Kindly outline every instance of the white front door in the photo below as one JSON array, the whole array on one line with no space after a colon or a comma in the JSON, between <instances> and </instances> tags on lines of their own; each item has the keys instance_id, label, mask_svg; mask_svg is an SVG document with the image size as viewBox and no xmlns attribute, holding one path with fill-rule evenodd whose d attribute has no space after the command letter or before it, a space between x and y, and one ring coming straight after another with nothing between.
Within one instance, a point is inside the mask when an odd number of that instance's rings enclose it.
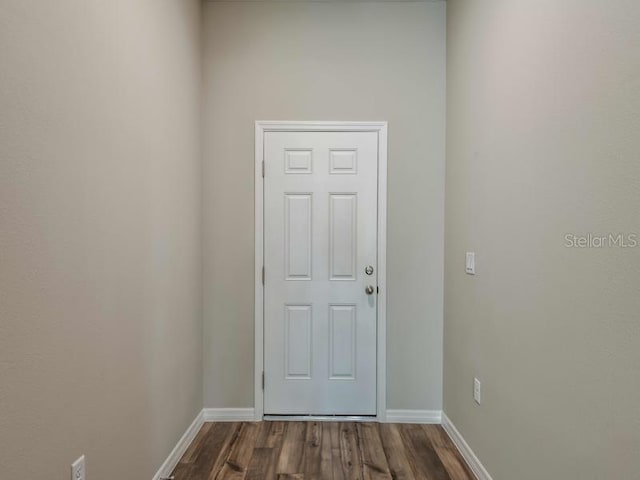
<instances>
[{"instance_id":1,"label":"white front door","mask_svg":"<svg viewBox=\"0 0 640 480\"><path fill-rule=\"evenodd\" d=\"M376 415L377 227L378 136L376 132L305 132L267 131L264 135L264 254L265 276L264 299L264 358L265 376L264 413L291 415Z\"/></svg>"}]
</instances>

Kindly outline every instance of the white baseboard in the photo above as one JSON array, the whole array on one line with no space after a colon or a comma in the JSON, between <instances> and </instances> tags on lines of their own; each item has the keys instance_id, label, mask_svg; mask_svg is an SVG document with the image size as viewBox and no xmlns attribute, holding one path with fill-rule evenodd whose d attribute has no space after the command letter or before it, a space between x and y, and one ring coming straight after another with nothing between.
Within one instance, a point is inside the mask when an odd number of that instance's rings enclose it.
<instances>
[{"instance_id":1,"label":"white baseboard","mask_svg":"<svg viewBox=\"0 0 640 480\"><path fill-rule=\"evenodd\" d=\"M451 421L443 411L442 416L442 426L458 449L468 465L477 478L479 480L492 480L491 476L480 461L471 448Z\"/></svg>"},{"instance_id":2,"label":"white baseboard","mask_svg":"<svg viewBox=\"0 0 640 480\"><path fill-rule=\"evenodd\" d=\"M183 455L198 433L204 422L203 412L201 411L196 417L192 423L185 432L153 478L153 480L159 480L165 477L169 477Z\"/></svg>"},{"instance_id":3,"label":"white baseboard","mask_svg":"<svg viewBox=\"0 0 640 480\"><path fill-rule=\"evenodd\" d=\"M387 410L385 413L386 418L379 420L389 423L410 423L441 424L441 410ZM203 411L205 422L258 421L263 420L255 418L255 408L205 408Z\"/></svg>"},{"instance_id":4,"label":"white baseboard","mask_svg":"<svg viewBox=\"0 0 640 480\"><path fill-rule=\"evenodd\" d=\"M256 421L254 408L203 408L204 420L206 422L233 422L237 421L242 422L247 422Z\"/></svg>"},{"instance_id":5,"label":"white baseboard","mask_svg":"<svg viewBox=\"0 0 640 480\"><path fill-rule=\"evenodd\" d=\"M409 423L432 424L441 424L441 416L442 412L439 410L386 410L386 416L385 423Z\"/></svg>"}]
</instances>

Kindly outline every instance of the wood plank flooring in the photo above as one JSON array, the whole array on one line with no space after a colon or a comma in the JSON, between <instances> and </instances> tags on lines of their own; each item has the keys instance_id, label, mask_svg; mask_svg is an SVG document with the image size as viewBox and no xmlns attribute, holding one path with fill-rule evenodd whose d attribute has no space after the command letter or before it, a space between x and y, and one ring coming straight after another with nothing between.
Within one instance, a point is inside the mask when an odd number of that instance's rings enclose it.
<instances>
[{"instance_id":1,"label":"wood plank flooring","mask_svg":"<svg viewBox=\"0 0 640 480\"><path fill-rule=\"evenodd\" d=\"M438 425L390 424L338 422L265 422L256 423L205 423L173 472L176 480L220 480L224 479L279 480L471 480L475 479L444 430Z\"/></svg>"}]
</instances>

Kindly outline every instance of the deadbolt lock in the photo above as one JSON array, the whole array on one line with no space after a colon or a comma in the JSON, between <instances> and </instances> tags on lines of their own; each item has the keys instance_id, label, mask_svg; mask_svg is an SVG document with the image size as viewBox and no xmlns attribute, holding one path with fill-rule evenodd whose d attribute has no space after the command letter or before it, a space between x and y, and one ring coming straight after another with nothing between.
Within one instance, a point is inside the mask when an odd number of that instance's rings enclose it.
<instances>
[{"instance_id":1,"label":"deadbolt lock","mask_svg":"<svg viewBox=\"0 0 640 480\"><path fill-rule=\"evenodd\" d=\"M374 271L374 270L373 266L370 265L365 268L365 273L368 275L372 275Z\"/></svg>"}]
</instances>

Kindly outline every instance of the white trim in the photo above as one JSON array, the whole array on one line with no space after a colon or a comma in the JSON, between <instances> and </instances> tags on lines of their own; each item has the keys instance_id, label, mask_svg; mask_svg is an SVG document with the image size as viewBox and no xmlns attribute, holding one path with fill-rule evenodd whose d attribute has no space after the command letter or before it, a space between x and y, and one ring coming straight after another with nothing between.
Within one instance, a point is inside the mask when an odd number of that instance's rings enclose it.
<instances>
[{"instance_id":1,"label":"white trim","mask_svg":"<svg viewBox=\"0 0 640 480\"><path fill-rule=\"evenodd\" d=\"M255 420L261 420L263 416L263 392L262 383L264 364L264 286L262 282L262 270L264 263L264 178L262 174L264 151L264 129L260 122L256 122L255 127L255 231L255 251L254 258L255 282L254 290L255 294L254 319L254 406Z\"/></svg>"},{"instance_id":2,"label":"white trim","mask_svg":"<svg viewBox=\"0 0 640 480\"><path fill-rule=\"evenodd\" d=\"M203 410L204 422L251 422L256 420L254 408L205 408Z\"/></svg>"},{"instance_id":3,"label":"white trim","mask_svg":"<svg viewBox=\"0 0 640 480\"><path fill-rule=\"evenodd\" d=\"M331 121L256 121L256 129L260 128L262 132L271 131L364 131L380 131L387 128L387 122L378 121L370 122Z\"/></svg>"},{"instance_id":4,"label":"white trim","mask_svg":"<svg viewBox=\"0 0 640 480\"><path fill-rule=\"evenodd\" d=\"M262 374L264 366L264 300L262 280L264 233L264 211L263 207L264 193L262 170L264 133L268 131L364 131L377 132L378 136L378 253L378 280L377 341L377 421L385 422L386 413L386 271L387 213L387 122L345 122L255 121L255 128L255 289L255 307L254 348L255 352L254 379L254 420L262 420L264 412L264 396L262 388Z\"/></svg>"},{"instance_id":5,"label":"white trim","mask_svg":"<svg viewBox=\"0 0 640 480\"><path fill-rule=\"evenodd\" d=\"M491 476L454 425L444 412L442 414L442 426L460 452L465 461L478 480L492 480Z\"/></svg>"},{"instance_id":6,"label":"white trim","mask_svg":"<svg viewBox=\"0 0 640 480\"><path fill-rule=\"evenodd\" d=\"M442 412L439 410L395 410L391 409L386 411L386 423L407 423L430 424L440 424Z\"/></svg>"},{"instance_id":7,"label":"white trim","mask_svg":"<svg viewBox=\"0 0 640 480\"><path fill-rule=\"evenodd\" d=\"M386 406L386 337L387 287L387 266L386 262L387 246L387 128L387 122L383 122L379 127L378 140L378 236L378 264L377 333L377 389L378 393L377 400L377 417L380 422L385 422L387 413Z\"/></svg>"},{"instance_id":8,"label":"white trim","mask_svg":"<svg viewBox=\"0 0 640 480\"><path fill-rule=\"evenodd\" d=\"M171 452L153 478L153 480L159 480L165 477L169 477L184 454L189 446L193 441L204 423L204 418L203 411L200 411L192 423L185 432Z\"/></svg>"},{"instance_id":9,"label":"white trim","mask_svg":"<svg viewBox=\"0 0 640 480\"><path fill-rule=\"evenodd\" d=\"M302 422L306 421L317 422L364 422L369 423L374 420L377 421L376 416L334 416L312 415L296 416L298 415L264 415L263 419L266 421L291 421Z\"/></svg>"}]
</instances>

